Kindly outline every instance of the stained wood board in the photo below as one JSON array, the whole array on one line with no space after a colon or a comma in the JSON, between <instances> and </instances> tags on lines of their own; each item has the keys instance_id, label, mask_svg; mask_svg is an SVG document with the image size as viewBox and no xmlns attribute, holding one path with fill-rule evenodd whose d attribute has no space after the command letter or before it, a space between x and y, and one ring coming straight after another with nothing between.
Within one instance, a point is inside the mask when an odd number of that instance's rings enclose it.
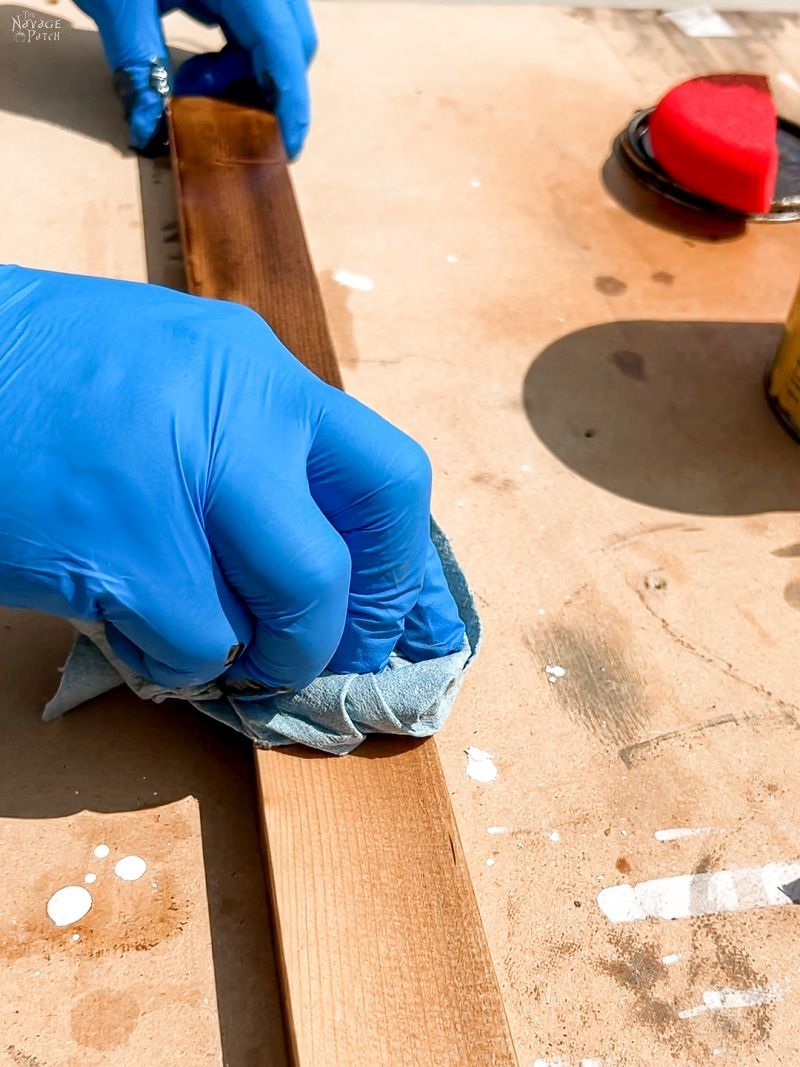
<instances>
[{"instance_id":1,"label":"stained wood board","mask_svg":"<svg viewBox=\"0 0 800 1067\"><path fill-rule=\"evenodd\" d=\"M517 1064L504 1010L434 741L374 738L346 758L323 757L299 748L255 752L265 855L274 919L288 1041L297 1067L349 1067L353 1064L413 1067ZM175 99L171 117L173 153L188 283L195 294L243 302L262 314L286 345L316 373L336 386L342 384L280 142L271 116L227 103L198 98Z\"/></svg>"}]
</instances>

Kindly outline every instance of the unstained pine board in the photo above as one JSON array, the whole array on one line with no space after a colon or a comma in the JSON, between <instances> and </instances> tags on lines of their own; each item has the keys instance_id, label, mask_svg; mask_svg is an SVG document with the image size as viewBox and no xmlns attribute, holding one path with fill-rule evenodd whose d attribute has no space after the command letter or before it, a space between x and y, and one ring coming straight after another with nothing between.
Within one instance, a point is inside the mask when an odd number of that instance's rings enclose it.
<instances>
[{"instance_id":1,"label":"unstained pine board","mask_svg":"<svg viewBox=\"0 0 800 1067\"><path fill-rule=\"evenodd\" d=\"M434 740L371 738L350 756L338 759L298 748L256 752L265 859L273 912L287 1036L297 1067L513 1067L517 1062ZM189 288L197 294L240 301L260 312L290 349L322 378L341 387L340 376L275 123L266 113L201 98L183 98L172 104L172 143Z\"/></svg>"}]
</instances>

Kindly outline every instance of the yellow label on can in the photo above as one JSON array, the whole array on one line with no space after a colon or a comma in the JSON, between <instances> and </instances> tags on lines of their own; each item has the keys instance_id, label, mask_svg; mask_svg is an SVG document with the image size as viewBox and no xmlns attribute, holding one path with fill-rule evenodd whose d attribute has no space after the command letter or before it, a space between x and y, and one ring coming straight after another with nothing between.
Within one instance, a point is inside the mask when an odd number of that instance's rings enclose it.
<instances>
[{"instance_id":1,"label":"yellow label on can","mask_svg":"<svg viewBox=\"0 0 800 1067\"><path fill-rule=\"evenodd\" d=\"M768 379L768 389L769 395L784 418L796 433L800 433L800 291L798 293L784 329L784 334L771 368Z\"/></svg>"}]
</instances>

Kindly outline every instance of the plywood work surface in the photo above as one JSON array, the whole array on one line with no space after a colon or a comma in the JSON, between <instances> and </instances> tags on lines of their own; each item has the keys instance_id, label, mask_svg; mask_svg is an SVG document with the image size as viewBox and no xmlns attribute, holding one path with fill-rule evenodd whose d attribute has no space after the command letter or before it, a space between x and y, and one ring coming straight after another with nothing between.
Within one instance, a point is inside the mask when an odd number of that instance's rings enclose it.
<instances>
[{"instance_id":1,"label":"plywood work surface","mask_svg":"<svg viewBox=\"0 0 800 1067\"><path fill-rule=\"evenodd\" d=\"M597 905L598 892L616 884L798 860L796 633L800 582L798 453L764 407L760 380L798 280L800 228L781 227L710 233L688 219L677 229L624 186L606 160L616 129L676 80L707 70L763 70L771 75L781 112L800 121L800 25L792 16L729 16L737 38L691 41L652 13L569 12L521 5L326 2L315 6L321 46L311 74L314 120L308 148L292 173L345 386L424 442L434 462L436 510L479 596L487 640L437 746L521 1063L654 1067L727 1063L743 1067L794 1067L800 1057L796 978L800 965L796 907L612 925ZM101 812L126 848L128 824L149 819L144 857L162 863L195 905L187 932L134 955L105 954L101 967L64 952L57 971L41 967L30 947L1 975L4 1067L20 1049L49 1067L223 1062L248 1067L264 1035L260 983L227 960L214 983L210 934L225 914L250 948L264 943L238 868L246 807L242 762L212 777L222 742L157 727L163 712L126 704L124 744L154 761L157 744L171 775L188 791L155 810L87 788L100 756L80 764L83 784L57 768L63 745L101 753L118 725L103 705L47 728L35 718L68 637L60 626L32 625L1 641L2 695L3 761L2 858L13 857L14 908L4 908L5 924L68 870L59 811L81 821ZM175 213L153 223L154 194L169 188L169 173L146 167L144 228L137 161L128 155L96 35L71 3L48 5L72 27L49 52L22 51L0 34L0 131L7 149L0 178L4 258L47 267L134 277L176 276ZM111 1051L77 1044L59 997L131 989L131 961L166 998L139 996L132 1024L114 1031ZM206 809L218 830L209 847L217 894L208 911L193 795L207 778ZM172 15L165 22L177 57L218 38ZM20 782L62 784L61 804L19 808ZM472 744L492 753L499 774L490 784L468 778L464 750ZM372 290L350 289L333 280L341 269L373 280ZM177 851L166 817L188 819L191 834ZM193 784L177 773L188 750L200 763ZM709 831L664 842L654 832L683 827ZM226 992L224 1042L212 997ZM140 716L149 740L136 749ZM567 672L551 684L547 665Z\"/></svg>"},{"instance_id":2,"label":"plywood work surface","mask_svg":"<svg viewBox=\"0 0 800 1067\"><path fill-rule=\"evenodd\" d=\"M422 440L433 459L435 511L477 590L487 641L438 744L521 1063L654 1067L678 1064L791 1065L800 1059L796 976L800 967L800 911L791 907L680 919L610 923L597 904L599 891L619 884L798 860L800 805L793 784L797 729L798 527L800 455L763 403L762 376L800 275L800 227L706 230L696 219L666 217L627 187L607 160L615 131L675 82L706 70L766 70L783 114L800 120L799 20L775 16L731 16L737 38L691 41L653 13L563 12L539 8L346 5L318 7L322 48L314 74L316 123L308 151L293 172L347 388ZM488 785L467 777L464 750L472 744L492 753L499 777ZM372 291L349 290L334 280L342 268L373 280ZM692 836L656 840L658 830L708 828ZM566 671L550 683L547 665Z\"/></svg>"}]
</instances>

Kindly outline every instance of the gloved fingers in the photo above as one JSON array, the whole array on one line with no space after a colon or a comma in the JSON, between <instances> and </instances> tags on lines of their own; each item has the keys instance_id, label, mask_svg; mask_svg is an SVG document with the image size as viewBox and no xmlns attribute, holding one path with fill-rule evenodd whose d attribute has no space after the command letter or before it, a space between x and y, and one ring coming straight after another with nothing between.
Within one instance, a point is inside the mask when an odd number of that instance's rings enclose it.
<instances>
[{"instance_id":1,"label":"gloved fingers","mask_svg":"<svg viewBox=\"0 0 800 1067\"><path fill-rule=\"evenodd\" d=\"M318 38L310 6L307 0L287 0L299 34L306 65L310 64L316 53L318 45Z\"/></svg>"},{"instance_id":2,"label":"gloved fingers","mask_svg":"<svg viewBox=\"0 0 800 1067\"><path fill-rule=\"evenodd\" d=\"M96 22L109 65L114 73L117 92L122 100L126 120L129 126L131 146L141 151L154 153L166 147L164 109L169 90L169 60L161 26L159 9L156 0L76 0L78 6Z\"/></svg>"},{"instance_id":3,"label":"gloved fingers","mask_svg":"<svg viewBox=\"0 0 800 1067\"><path fill-rule=\"evenodd\" d=\"M429 461L421 447L374 412L332 388L324 398L323 415L312 444L308 462L309 485L315 501L346 542L353 562L347 618L341 641L329 666L335 671L364 673L382 670L404 629L404 619L417 603L423 584L428 554L431 471Z\"/></svg>"},{"instance_id":4,"label":"gloved fingers","mask_svg":"<svg viewBox=\"0 0 800 1067\"><path fill-rule=\"evenodd\" d=\"M179 8L199 21L208 25L219 23L229 42L236 45L241 43L227 22L223 9L238 6L227 4L222 0L168 0L158 0L159 8L163 14L175 8ZM298 30L306 63L310 63L316 51L318 40L308 0L286 0ZM256 5L264 0L255 0Z\"/></svg>"},{"instance_id":5,"label":"gloved fingers","mask_svg":"<svg viewBox=\"0 0 800 1067\"><path fill-rule=\"evenodd\" d=\"M226 585L212 558L204 574L195 566L190 577L179 586L171 585L169 574L152 589L149 598L134 605L113 605L105 610L106 635L115 653L136 672L164 687L178 687L205 683L219 677L252 635L252 623L248 614ZM147 584L140 580L137 587L147 593Z\"/></svg>"},{"instance_id":6,"label":"gloved fingers","mask_svg":"<svg viewBox=\"0 0 800 1067\"><path fill-rule=\"evenodd\" d=\"M463 646L465 628L446 580L439 555L429 539L424 580L422 590L416 604L405 618L404 632L397 644L397 652L405 658L413 662L434 658L460 650Z\"/></svg>"},{"instance_id":7,"label":"gloved fingers","mask_svg":"<svg viewBox=\"0 0 800 1067\"><path fill-rule=\"evenodd\" d=\"M176 9L180 9L202 23L208 25L214 25L218 23L220 17L202 0L158 0L158 5L162 15Z\"/></svg>"},{"instance_id":8,"label":"gloved fingers","mask_svg":"<svg viewBox=\"0 0 800 1067\"><path fill-rule=\"evenodd\" d=\"M226 579L255 620L254 636L249 646L226 675L226 683L244 688L249 681L272 688L301 689L325 669L339 642L345 622L351 561L345 544L310 497L300 461L304 455L285 440L286 462L281 475L260 466L248 457L233 456L229 465L219 459L207 500L205 519L208 536ZM290 468L294 466L297 477L288 477Z\"/></svg>"},{"instance_id":9,"label":"gloved fingers","mask_svg":"<svg viewBox=\"0 0 800 1067\"><path fill-rule=\"evenodd\" d=\"M217 11L227 33L251 53L255 77L266 93L276 93L274 112L279 124L288 157L293 159L302 148L310 122L310 104L304 47L295 14L286 0L217 0L211 7ZM308 38L306 45L314 43Z\"/></svg>"},{"instance_id":10,"label":"gloved fingers","mask_svg":"<svg viewBox=\"0 0 800 1067\"><path fill-rule=\"evenodd\" d=\"M318 40L316 30L308 0L285 0L297 28L306 64L310 64L317 50ZM229 42L235 45L242 44L234 30L228 23L222 8L234 8L238 5L226 5L224 0L208 0L207 4L199 0L184 0L179 6L200 21L207 23L219 22ZM256 0L254 2L263 4L264 0ZM212 3L216 9L212 11Z\"/></svg>"}]
</instances>

